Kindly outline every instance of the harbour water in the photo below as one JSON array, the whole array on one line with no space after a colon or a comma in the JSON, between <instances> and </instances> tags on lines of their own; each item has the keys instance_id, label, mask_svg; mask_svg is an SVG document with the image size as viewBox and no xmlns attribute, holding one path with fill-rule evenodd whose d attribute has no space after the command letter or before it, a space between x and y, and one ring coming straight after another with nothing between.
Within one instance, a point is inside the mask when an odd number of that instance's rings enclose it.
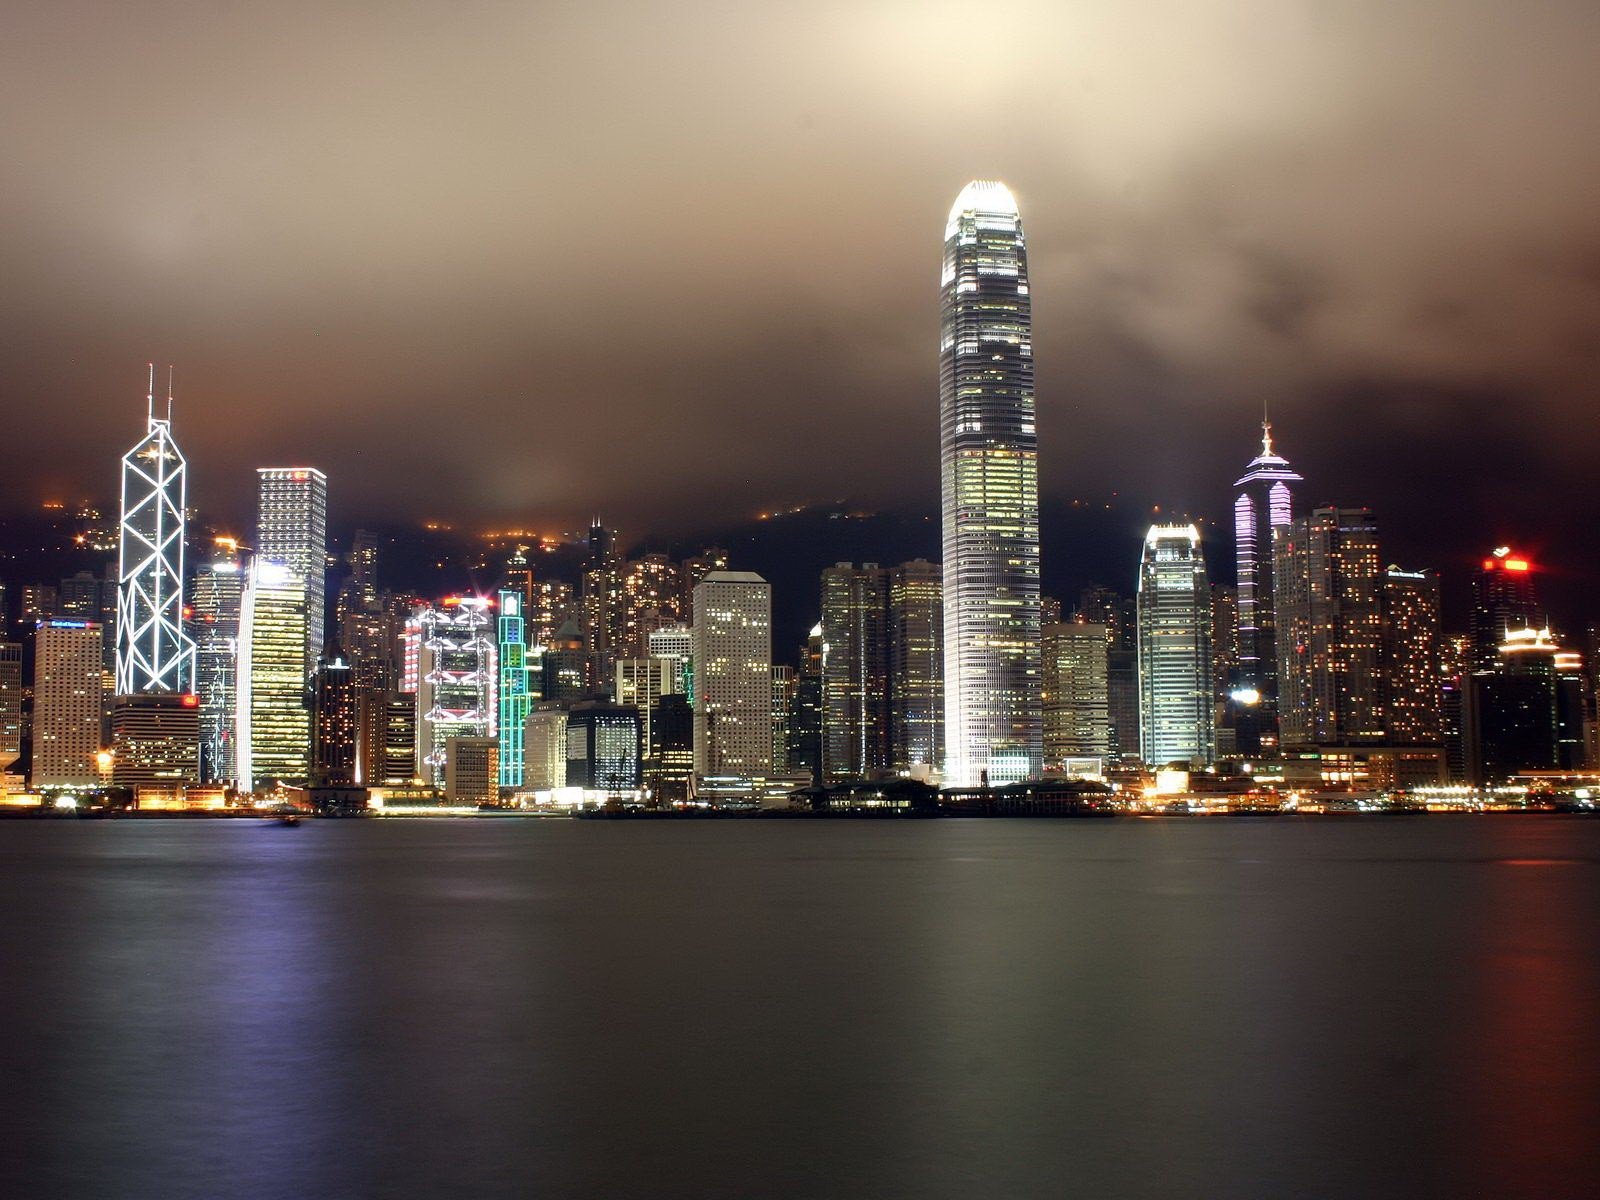
<instances>
[{"instance_id":1,"label":"harbour water","mask_svg":"<svg viewBox=\"0 0 1600 1200\"><path fill-rule=\"evenodd\" d=\"M595 822L514 820L312 821L294 829L240 821L31 821L0 824L0 1071L7 1097L0 1180L4 1197L571 1197L1590 1196L1600 1169L1600 820L1557 816L1365 817L1112 820Z\"/></svg>"}]
</instances>

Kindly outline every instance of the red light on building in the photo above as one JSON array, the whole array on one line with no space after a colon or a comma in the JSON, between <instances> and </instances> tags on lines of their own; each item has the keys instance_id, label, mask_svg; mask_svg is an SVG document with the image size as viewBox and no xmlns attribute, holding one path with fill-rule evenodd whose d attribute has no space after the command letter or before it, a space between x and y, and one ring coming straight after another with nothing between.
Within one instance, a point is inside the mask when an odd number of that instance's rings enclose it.
<instances>
[{"instance_id":1,"label":"red light on building","mask_svg":"<svg viewBox=\"0 0 1600 1200\"><path fill-rule=\"evenodd\" d=\"M296 470L291 473L291 479L295 481L306 481L309 477L309 472L304 470Z\"/></svg>"},{"instance_id":2,"label":"red light on building","mask_svg":"<svg viewBox=\"0 0 1600 1200\"><path fill-rule=\"evenodd\" d=\"M181 698L181 706L188 708L194 708L199 706L199 697L194 694L184 694Z\"/></svg>"},{"instance_id":3,"label":"red light on building","mask_svg":"<svg viewBox=\"0 0 1600 1200\"><path fill-rule=\"evenodd\" d=\"M1507 571L1516 572L1528 572L1531 568L1530 563L1523 559L1509 558L1504 561L1504 567Z\"/></svg>"}]
</instances>

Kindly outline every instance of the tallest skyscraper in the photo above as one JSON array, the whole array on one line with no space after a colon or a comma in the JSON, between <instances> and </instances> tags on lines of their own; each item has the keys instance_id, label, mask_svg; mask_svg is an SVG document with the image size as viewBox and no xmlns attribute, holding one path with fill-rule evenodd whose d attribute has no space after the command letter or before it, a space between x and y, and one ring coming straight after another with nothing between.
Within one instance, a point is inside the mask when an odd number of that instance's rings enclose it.
<instances>
[{"instance_id":1,"label":"tallest skyscraper","mask_svg":"<svg viewBox=\"0 0 1600 1200\"><path fill-rule=\"evenodd\" d=\"M940 379L944 619L946 779L953 785L999 784L1026 778L1042 769L1039 512L1030 300L1025 241L1016 201L1002 182L974 181L963 189L949 213L944 242Z\"/></svg>"}]
</instances>

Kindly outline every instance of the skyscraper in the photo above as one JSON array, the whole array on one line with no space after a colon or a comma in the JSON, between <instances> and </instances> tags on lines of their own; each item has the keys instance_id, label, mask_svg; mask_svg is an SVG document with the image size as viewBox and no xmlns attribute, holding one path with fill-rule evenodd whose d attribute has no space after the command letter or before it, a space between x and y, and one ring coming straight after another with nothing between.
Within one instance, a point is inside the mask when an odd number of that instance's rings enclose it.
<instances>
[{"instance_id":1,"label":"skyscraper","mask_svg":"<svg viewBox=\"0 0 1600 1200\"><path fill-rule=\"evenodd\" d=\"M101 745L101 712L104 681L101 644L102 630L97 623L79 620L51 619L40 621L35 632L32 783L35 788L94 786L99 780L96 757Z\"/></svg>"},{"instance_id":2,"label":"skyscraper","mask_svg":"<svg viewBox=\"0 0 1600 1200\"><path fill-rule=\"evenodd\" d=\"M1368 508L1321 507L1278 532L1274 559L1276 640L1279 663L1279 715L1281 744L1285 747L1334 746L1381 742L1384 736L1380 668L1382 633L1380 598L1380 564L1375 523Z\"/></svg>"},{"instance_id":3,"label":"skyscraper","mask_svg":"<svg viewBox=\"0 0 1600 1200\"><path fill-rule=\"evenodd\" d=\"M886 771L889 752L889 720L887 620L888 573L873 562L858 568L841 562L821 573L821 603L823 638L823 699L822 728L823 780L828 783L868 778Z\"/></svg>"},{"instance_id":4,"label":"skyscraper","mask_svg":"<svg viewBox=\"0 0 1600 1200\"><path fill-rule=\"evenodd\" d=\"M957 786L1015 781L1040 772L1042 765L1040 649L1040 547L1031 310L1025 242L1017 205L1009 190L999 182L973 181L958 196L947 219L943 257L940 385L944 616L944 687L946 779Z\"/></svg>"},{"instance_id":5,"label":"skyscraper","mask_svg":"<svg viewBox=\"0 0 1600 1200\"><path fill-rule=\"evenodd\" d=\"M1286 529L1294 514L1291 486L1304 481L1273 448L1270 423L1262 422L1262 448L1235 485L1239 489L1234 506L1235 557L1237 577L1237 662L1232 690L1240 699L1234 714L1236 749L1252 756L1277 744L1277 661L1275 624L1274 531Z\"/></svg>"},{"instance_id":6,"label":"skyscraper","mask_svg":"<svg viewBox=\"0 0 1600 1200\"><path fill-rule=\"evenodd\" d=\"M1140 734L1136 601L1101 585L1091 585L1080 593L1077 617L1081 620L1105 626L1107 642L1107 683L1110 726L1110 752L1114 757L1135 759L1139 756Z\"/></svg>"},{"instance_id":7,"label":"skyscraper","mask_svg":"<svg viewBox=\"0 0 1600 1200\"><path fill-rule=\"evenodd\" d=\"M0 775L10 771L21 755L22 735L22 646L18 643L0 641ZM0 614L0 626L4 625L3 614Z\"/></svg>"},{"instance_id":8,"label":"skyscraper","mask_svg":"<svg viewBox=\"0 0 1600 1200\"><path fill-rule=\"evenodd\" d=\"M789 770L795 772L810 772L813 784L821 782L822 751L822 712L823 704L822 681L823 643L821 622L811 629L806 641L800 648L789 741ZM942 733L943 713L942 704L934 712L935 727Z\"/></svg>"},{"instance_id":9,"label":"skyscraper","mask_svg":"<svg viewBox=\"0 0 1600 1200\"><path fill-rule=\"evenodd\" d=\"M304 583L307 612L307 625L303 677L309 679L324 648L327 535L327 477L318 469L302 467L258 469L259 515L256 552L259 559L284 565Z\"/></svg>"},{"instance_id":10,"label":"skyscraper","mask_svg":"<svg viewBox=\"0 0 1600 1200\"><path fill-rule=\"evenodd\" d=\"M771 771L771 586L762 576L749 572L715 571L706 574L693 590L694 675L696 694L694 710L694 763L697 774L754 778L766 777Z\"/></svg>"},{"instance_id":11,"label":"skyscraper","mask_svg":"<svg viewBox=\"0 0 1600 1200\"><path fill-rule=\"evenodd\" d=\"M1147 533L1140 570L1137 611L1141 732L1141 754L1146 763L1159 767L1176 761L1204 767L1214 759L1214 721L1210 653L1211 603L1199 531L1192 525L1153 525Z\"/></svg>"},{"instance_id":12,"label":"skyscraper","mask_svg":"<svg viewBox=\"0 0 1600 1200\"><path fill-rule=\"evenodd\" d=\"M122 458L118 573L116 683L117 694L182 692L189 680L194 650L184 629L186 462L172 436L172 401L170 381L165 418L154 416L154 378L152 365L145 437Z\"/></svg>"},{"instance_id":13,"label":"skyscraper","mask_svg":"<svg viewBox=\"0 0 1600 1200\"><path fill-rule=\"evenodd\" d=\"M417 774L437 787L444 787L448 741L458 737L485 738L495 733L494 692L495 647L491 639L489 601L477 596L448 597L441 607L422 609L417 700Z\"/></svg>"},{"instance_id":14,"label":"skyscraper","mask_svg":"<svg viewBox=\"0 0 1600 1200\"><path fill-rule=\"evenodd\" d=\"M245 574L237 561L219 560L199 565L194 578L190 627L195 647L194 693L199 697L200 780L209 784L236 778L237 688L238 641Z\"/></svg>"},{"instance_id":15,"label":"skyscraper","mask_svg":"<svg viewBox=\"0 0 1600 1200\"><path fill-rule=\"evenodd\" d=\"M197 695L186 693L140 693L116 697L112 711L112 782L115 786L137 790L143 788L180 789L199 781L199 703Z\"/></svg>"},{"instance_id":16,"label":"skyscraper","mask_svg":"<svg viewBox=\"0 0 1600 1200\"><path fill-rule=\"evenodd\" d=\"M660 697L678 692L681 675L675 660L655 657L620 658L616 663L613 699L616 705L632 708L638 713L641 739L641 757L648 771L659 757L659 732L656 727L655 716Z\"/></svg>"},{"instance_id":17,"label":"skyscraper","mask_svg":"<svg viewBox=\"0 0 1600 1200\"><path fill-rule=\"evenodd\" d=\"M614 532L607 529L596 519L589 532L587 543L589 553L582 581L580 606L584 644L588 659L585 682L587 691L599 693L609 689L615 661L626 652L626 640L622 566L615 550Z\"/></svg>"},{"instance_id":18,"label":"skyscraper","mask_svg":"<svg viewBox=\"0 0 1600 1200\"><path fill-rule=\"evenodd\" d=\"M1108 685L1108 642L1106 625L1082 621L1047 624L1043 629L1043 700L1045 761L1048 767L1059 768L1067 759L1079 757L1105 758L1110 755L1111 737Z\"/></svg>"},{"instance_id":19,"label":"skyscraper","mask_svg":"<svg viewBox=\"0 0 1600 1200\"><path fill-rule=\"evenodd\" d=\"M498 593L497 701L498 757L499 787L519 788L523 785L525 720L530 709L532 696L524 619L522 615L524 598L520 590L505 588Z\"/></svg>"},{"instance_id":20,"label":"skyscraper","mask_svg":"<svg viewBox=\"0 0 1600 1200\"><path fill-rule=\"evenodd\" d=\"M347 659L335 653L322 657L313 678L313 747L311 779L319 785L353 784L357 778L359 695L352 666Z\"/></svg>"},{"instance_id":21,"label":"skyscraper","mask_svg":"<svg viewBox=\"0 0 1600 1200\"><path fill-rule=\"evenodd\" d=\"M1440 610L1439 580L1433 571L1405 571L1392 565L1383 572L1381 581L1382 645L1380 666L1383 724L1387 741L1399 745L1424 745L1441 743Z\"/></svg>"},{"instance_id":22,"label":"skyscraper","mask_svg":"<svg viewBox=\"0 0 1600 1200\"><path fill-rule=\"evenodd\" d=\"M917 558L892 569L889 575L887 632L889 649L889 766L894 772L939 771L944 760L943 635L942 573L939 564Z\"/></svg>"},{"instance_id":23,"label":"skyscraper","mask_svg":"<svg viewBox=\"0 0 1600 1200\"><path fill-rule=\"evenodd\" d=\"M1509 547L1501 546L1485 558L1472 581L1471 613L1472 671L1496 670L1506 661L1499 652L1509 633L1522 629L1543 627L1547 620L1536 595L1534 563Z\"/></svg>"},{"instance_id":24,"label":"skyscraper","mask_svg":"<svg viewBox=\"0 0 1600 1200\"><path fill-rule=\"evenodd\" d=\"M397 691L359 691L357 706L357 783L370 787L408 783L417 777L415 764L416 714L414 694Z\"/></svg>"},{"instance_id":25,"label":"skyscraper","mask_svg":"<svg viewBox=\"0 0 1600 1200\"><path fill-rule=\"evenodd\" d=\"M236 710L238 729L235 746L237 774L241 790L253 791L258 783L306 780L309 773L311 741L310 713L306 706L305 640L308 621L306 583L288 567L278 562L257 557L249 571L242 597L238 649Z\"/></svg>"}]
</instances>

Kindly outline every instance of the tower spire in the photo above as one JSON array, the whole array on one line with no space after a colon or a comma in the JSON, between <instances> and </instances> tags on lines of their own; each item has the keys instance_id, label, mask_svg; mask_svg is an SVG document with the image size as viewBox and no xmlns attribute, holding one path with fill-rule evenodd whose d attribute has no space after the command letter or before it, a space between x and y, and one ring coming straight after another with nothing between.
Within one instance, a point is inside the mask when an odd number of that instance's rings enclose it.
<instances>
[{"instance_id":1,"label":"tower spire","mask_svg":"<svg viewBox=\"0 0 1600 1200\"><path fill-rule=\"evenodd\" d=\"M154 361L147 363L148 371L147 410L147 422L153 421L154 379Z\"/></svg>"},{"instance_id":2,"label":"tower spire","mask_svg":"<svg viewBox=\"0 0 1600 1200\"><path fill-rule=\"evenodd\" d=\"M170 425L172 418L173 392L173 385L174 369L172 364L169 364L169 373L167 399L167 420Z\"/></svg>"}]
</instances>

